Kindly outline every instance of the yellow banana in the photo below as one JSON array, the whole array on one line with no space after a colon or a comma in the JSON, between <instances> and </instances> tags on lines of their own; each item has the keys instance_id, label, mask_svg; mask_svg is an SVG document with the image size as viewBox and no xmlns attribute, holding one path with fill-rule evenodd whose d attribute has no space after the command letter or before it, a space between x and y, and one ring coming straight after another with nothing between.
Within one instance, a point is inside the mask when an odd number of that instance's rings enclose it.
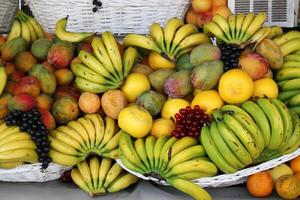
<instances>
[{"instance_id":1,"label":"yellow banana","mask_svg":"<svg viewBox=\"0 0 300 200\"><path fill-rule=\"evenodd\" d=\"M241 33L241 31L244 19L245 19L245 15L243 14L239 14L235 16L236 25L235 32L235 37L239 42L239 37L241 34L245 34L246 33Z\"/></svg>"},{"instance_id":2,"label":"yellow banana","mask_svg":"<svg viewBox=\"0 0 300 200\"><path fill-rule=\"evenodd\" d=\"M230 32L232 39L231 41L234 43L236 43L238 39L237 37L236 39L235 32L235 25L236 27L235 15L230 15L228 18L228 23L230 28Z\"/></svg>"},{"instance_id":3,"label":"yellow banana","mask_svg":"<svg viewBox=\"0 0 300 200\"><path fill-rule=\"evenodd\" d=\"M101 152L109 152L115 149L117 149L117 148L119 144L119 137L121 133L121 131L120 131L114 135L106 144L101 150Z\"/></svg>"},{"instance_id":4,"label":"yellow banana","mask_svg":"<svg viewBox=\"0 0 300 200\"><path fill-rule=\"evenodd\" d=\"M110 169L108 172L106 177L105 180L104 185L103 183L104 188L108 188L109 185L121 174L123 170L119 164L117 163L115 163Z\"/></svg>"},{"instance_id":5,"label":"yellow banana","mask_svg":"<svg viewBox=\"0 0 300 200\"><path fill-rule=\"evenodd\" d=\"M131 174L127 173L127 174L121 176L116 180L107 188L108 192L112 193L121 191L122 190L137 182L138 180L139 179L135 176Z\"/></svg>"},{"instance_id":6,"label":"yellow banana","mask_svg":"<svg viewBox=\"0 0 300 200\"><path fill-rule=\"evenodd\" d=\"M5 130L5 131L0 132L0 141L1 141L5 138L16 133L20 132L20 131L19 127L13 126L14 127L10 127L6 129Z\"/></svg>"},{"instance_id":7,"label":"yellow banana","mask_svg":"<svg viewBox=\"0 0 300 200\"><path fill-rule=\"evenodd\" d=\"M93 182L91 172L89 166L86 161L83 161L79 163L78 162L77 167L86 183L90 190L94 189L93 188Z\"/></svg>"},{"instance_id":8,"label":"yellow banana","mask_svg":"<svg viewBox=\"0 0 300 200\"><path fill-rule=\"evenodd\" d=\"M96 131L94 126L92 122L89 119L85 118L80 118L76 121L78 122L85 128L87 133L88 133L89 137L89 141L92 149L93 147L94 149L95 145Z\"/></svg>"},{"instance_id":9,"label":"yellow banana","mask_svg":"<svg viewBox=\"0 0 300 200\"><path fill-rule=\"evenodd\" d=\"M82 176L80 172L77 168L73 168L75 169L72 169L71 174L72 179L77 186L78 186L84 191L88 193L90 193L90 190L87 184Z\"/></svg>"},{"instance_id":10,"label":"yellow banana","mask_svg":"<svg viewBox=\"0 0 300 200\"><path fill-rule=\"evenodd\" d=\"M271 39L273 39L282 35L283 33L283 31L281 27L279 26L274 26L272 27L271 28L271 35L268 37Z\"/></svg>"},{"instance_id":11,"label":"yellow banana","mask_svg":"<svg viewBox=\"0 0 300 200\"><path fill-rule=\"evenodd\" d=\"M89 159L89 166L91 174L93 184L93 188L98 188L99 176L100 163L98 157L94 156Z\"/></svg>"},{"instance_id":12,"label":"yellow banana","mask_svg":"<svg viewBox=\"0 0 300 200\"><path fill-rule=\"evenodd\" d=\"M53 137L49 135L48 137L49 137L50 144L51 148L52 148L57 151L61 153L66 154L72 156L76 156L80 157L81 156L79 152L75 149L72 147Z\"/></svg>"},{"instance_id":13,"label":"yellow banana","mask_svg":"<svg viewBox=\"0 0 300 200\"><path fill-rule=\"evenodd\" d=\"M120 155L120 150L117 148L111 151L108 151L101 154L103 157L113 159L117 159Z\"/></svg>"},{"instance_id":14,"label":"yellow banana","mask_svg":"<svg viewBox=\"0 0 300 200\"><path fill-rule=\"evenodd\" d=\"M104 118L105 124L105 128L103 140L102 139L100 146L99 144L99 149L102 149L108 142L113 136L116 130L116 124L115 120L107 116Z\"/></svg>"},{"instance_id":15,"label":"yellow banana","mask_svg":"<svg viewBox=\"0 0 300 200\"><path fill-rule=\"evenodd\" d=\"M284 57L296 51L300 50L300 38L295 38L297 39L292 39L284 43L285 44L280 45L280 49L282 53L282 54Z\"/></svg>"},{"instance_id":16,"label":"yellow banana","mask_svg":"<svg viewBox=\"0 0 300 200\"><path fill-rule=\"evenodd\" d=\"M129 49L128 47L124 53L123 60L123 65L124 69L123 76L126 77L127 77L131 70L133 66L133 65L137 59L138 57L138 52L135 48L131 47L129 47Z\"/></svg>"},{"instance_id":17,"label":"yellow banana","mask_svg":"<svg viewBox=\"0 0 300 200\"><path fill-rule=\"evenodd\" d=\"M255 14L254 13L250 13L246 15L242 24L241 31L240 30L239 40L242 42L247 42L243 40L243 37L250 25L253 21L255 17Z\"/></svg>"},{"instance_id":18,"label":"yellow banana","mask_svg":"<svg viewBox=\"0 0 300 200\"><path fill-rule=\"evenodd\" d=\"M32 26L38 38L45 38L46 36L45 32L40 24L32 17L27 15L23 12L21 13L22 17L29 21L29 22Z\"/></svg>"},{"instance_id":19,"label":"yellow banana","mask_svg":"<svg viewBox=\"0 0 300 200\"><path fill-rule=\"evenodd\" d=\"M13 161L24 161L31 162L35 161L36 162L38 160L38 156L35 150L36 149L26 149L22 148L24 149L16 149L3 152L0 153L0 162L4 162L2 161L5 160L8 162Z\"/></svg>"},{"instance_id":20,"label":"yellow banana","mask_svg":"<svg viewBox=\"0 0 300 200\"><path fill-rule=\"evenodd\" d=\"M99 172L98 180L99 180L98 184L98 188L103 187L104 182L108 172L109 171L112 164L112 160L107 158L103 158L100 165Z\"/></svg>"},{"instance_id":21,"label":"yellow banana","mask_svg":"<svg viewBox=\"0 0 300 200\"><path fill-rule=\"evenodd\" d=\"M0 168L5 169L12 169L22 165L23 163L24 162L20 161L4 162L6 161L2 162L0 162Z\"/></svg>"},{"instance_id":22,"label":"yellow banana","mask_svg":"<svg viewBox=\"0 0 300 200\"><path fill-rule=\"evenodd\" d=\"M258 13L255 18L252 22L250 26L248 28L243 37L242 41L248 41L251 37L254 34L259 30L264 23L267 17L266 13L265 13L261 12L263 13Z\"/></svg>"},{"instance_id":23,"label":"yellow banana","mask_svg":"<svg viewBox=\"0 0 300 200\"><path fill-rule=\"evenodd\" d=\"M86 133L86 129L78 122L76 121L72 121L68 123L67 126L71 129L78 133L81 136L85 143L88 147L89 148L91 148L91 145L89 140L89 136L87 132Z\"/></svg>"},{"instance_id":24,"label":"yellow banana","mask_svg":"<svg viewBox=\"0 0 300 200\"><path fill-rule=\"evenodd\" d=\"M109 90L115 89L120 86L119 85L113 86L111 85L97 84L88 80L84 78L78 77L76 77L75 82L76 86L83 91L87 92L96 93L103 93Z\"/></svg>"},{"instance_id":25,"label":"yellow banana","mask_svg":"<svg viewBox=\"0 0 300 200\"><path fill-rule=\"evenodd\" d=\"M6 144L6 143L14 141L29 140L31 139L31 136L28 134L24 132L20 132L13 134L6 137L2 140L0 142L0 146Z\"/></svg>"},{"instance_id":26,"label":"yellow banana","mask_svg":"<svg viewBox=\"0 0 300 200\"><path fill-rule=\"evenodd\" d=\"M156 138L153 136L148 136L145 140L146 155L147 155L149 162L151 168L154 168L155 167L154 154L154 147L156 142Z\"/></svg>"},{"instance_id":27,"label":"yellow banana","mask_svg":"<svg viewBox=\"0 0 300 200\"><path fill-rule=\"evenodd\" d=\"M217 38L227 43L229 43L229 41L226 36L222 29L219 26L219 25L213 22L209 22L205 24L204 25L203 29L204 33L209 35L212 34Z\"/></svg>"},{"instance_id":28,"label":"yellow banana","mask_svg":"<svg viewBox=\"0 0 300 200\"><path fill-rule=\"evenodd\" d=\"M300 39L300 32L295 30L294 31L290 31L278 37L274 38L274 42L278 45L280 46L289 41L295 39Z\"/></svg>"},{"instance_id":29,"label":"yellow banana","mask_svg":"<svg viewBox=\"0 0 300 200\"><path fill-rule=\"evenodd\" d=\"M21 36L26 40L27 44L30 44L31 40L31 38L30 31L28 26L24 21L20 21L21 27Z\"/></svg>"},{"instance_id":30,"label":"yellow banana","mask_svg":"<svg viewBox=\"0 0 300 200\"><path fill-rule=\"evenodd\" d=\"M88 145L90 145L85 143L85 142L79 133L73 129L69 128L71 127L65 126L59 126L61 127L57 127L57 130L61 132L63 132L71 137L79 143L80 143L82 148L86 151L88 150Z\"/></svg>"},{"instance_id":31,"label":"yellow banana","mask_svg":"<svg viewBox=\"0 0 300 200\"><path fill-rule=\"evenodd\" d=\"M159 48L165 52L167 52L165 44L164 36L164 32L162 28L159 23L153 23L150 27L150 35L153 39Z\"/></svg>"},{"instance_id":32,"label":"yellow banana","mask_svg":"<svg viewBox=\"0 0 300 200\"><path fill-rule=\"evenodd\" d=\"M158 53L162 53L164 51L162 50L161 50L153 40L153 39L146 36L144 36L136 34L130 34L126 35L123 41L123 46L126 48L130 46L134 46L143 48L149 50L154 51Z\"/></svg>"},{"instance_id":33,"label":"yellow banana","mask_svg":"<svg viewBox=\"0 0 300 200\"><path fill-rule=\"evenodd\" d=\"M59 140L64 143L72 147L80 152L84 153L85 152L81 147L80 143L79 143L73 139L73 138L66 134L62 132L56 130L52 130L50 133L50 137L51 136L56 139Z\"/></svg>"},{"instance_id":34,"label":"yellow banana","mask_svg":"<svg viewBox=\"0 0 300 200\"><path fill-rule=\"evenodd\" d=\"M175 34L178 29L184 25L184 23L181 19L175 18L173 18L168 20L166 25L164 29L164 39L166 47L166 52L169 56L170 55L171 45Z\"/></svg>"},{"instance_id":35,"label":"yellow banana","mask_svg":"<svg viewBox=\"0 0 300 200\"><path fill-rule=\"evenodd\" d=\"M15 141L7 143L1 146L0 147L0 153L13 150L18 149L31 149L35 150L36 148L36 147L35 143L31 140L18 140L20 141Z\"/></svg>"},{"instance_id":36,"label":"yellow banana","mask_svg":"<svg viewBox=\"0 0 300 200\"><path fill-rule=\"evenodd\" d=\"M144 164L148 170L151 170L150 164L148 160L146 150L145 143L144 139L140 138L139 138L134 141L134 146L136 150L137 153Z\"/></svg>"},{"instance_id":37,"label":"yellow banana","mask_svg":"<svg viewBox=\"0 0 300 200\"><path fill-rule=\"evenodd\" d=\"M104 122L101 116L97 114L88 114L84 116L86 117L84 118L87 118L91 120L93 122L95 130L96 130L96 139L95 146L99 146L104 136L105 129L104 124Z\"/></svg>"},{"instance_id":38,"label":"yellow banana","mask_svg":"<svg viewBox=\"0 0 300 200\"><path fill-rule=\"evenodd\" d=\"M167 170L166 169L169 162L169 154L170 150L174 144L178 141L177 138L173 137L171 137L166 143L162 149L161 152L159 165L158 169L161 171Z\"/></svg>"},{"instance_id":39,"label":"yellow banana","mask_svg":"<svg viewBox=\"0 0 300 200\"><path fill-rule=\"evenodd\" d=\"M21 36L21 25L18 19L14 19L12 27L9 33L6 38L6 41L9 41L13 39Z\"/></svg>"},{"instance_id":40,"label":"yellow banana","mask_svg":"<svg viewBox=\"0 0 300 200\"><path fill-rule=\"evenodd\" d=\"M232 37L230 33L230 27L228 22L222 15L218 14L214 16L213 15L212 21L216 23L221 28L225 34L228 40L231 41L232 39Z\"/></svg>"},{"instance_id":41,"label":"yellow banana","mask_svg":"<svg viewBox=\"0 0 300 200\"><path fill-rule=\"evenodd\" d=\"M163 137L159 137L156 142L154 148L154 169L157 170L158 170L159 164L159 160L161 152L162 149L166 142L168 141L169 137L170 136L161 136Z\"/></svg>"},{"instance_id":42,"label":"yellow banana","mask_svg":"<svg viewBox=\"0 0 300 200\"><path fill-rule=\"evenodd\" d=\"M174 157L183 150L192 146L197 145L197 140L191 137L186 137L182 138L176 141L172 147L171 146L170 153L170 159L172 159Z\"/></svg>"}]
</instances>

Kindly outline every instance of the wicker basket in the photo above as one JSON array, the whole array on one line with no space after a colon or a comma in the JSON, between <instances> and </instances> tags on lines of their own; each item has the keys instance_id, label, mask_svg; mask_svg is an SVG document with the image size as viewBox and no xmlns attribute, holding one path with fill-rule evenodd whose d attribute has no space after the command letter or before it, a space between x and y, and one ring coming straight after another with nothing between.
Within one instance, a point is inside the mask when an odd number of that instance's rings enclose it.
<instances>
[{"instance_id":1,"label":"wicker basket","mask_svg":"<svg viewBox=\"0 0 300 200\"><path fill-rule=\"evenodd\" d=\"M65 171L70 169L70 167L66 167L59 165L51 163L46 170L42 171L41 170L41 164L39 163L37 164L30 164L22 165L16 168L12 169L0 169L0 181L13 182L45 182L59 179L61 176Z\"/></svg>"},{"instance_id":2,"label":"wicker basket","mask_svg":"<svg viewBox=\"0 0 300 200\"><path fill-rule=\"evenodd\" d=\"M280 157L261 164L253 167L251 167L244 169L232 174L225 174L213 177L196 179L196 180L192 181L203 187L223 187L237 185L246 182L248 176L256 173L262 171L270 169L275 167L281 164L291 160L296 157L300 155L300 147L298 150L290 154L286 155ZM162 185L169 185L164 181L160 181L152 177L147 177L141 174L132 171L126 168L121 161L122 160L117 160L117 161L122 168L131 173L142 179L150 181L152 181L155 183Z\"/></svg>"},{"instance_id":3,"label":"wicker basket","mask_svg":"<svg viewBox=\"0 0 300 200\"><path fill-rule=\"evenodd\" d=\"M153 22L157 22L164 26L166 22L169 18L176 17L183 18L192 1L188 0L120 0L99 0L102 2L102 6L95 14L92 10L94 6L91 0L25 0L25 1L38 21L42 24L47 31L52 32L55 26L57 20L69 14L68 30L79 32L97 32L110 31L118 35L123 35L128 33L147 34L150 26Z\"/></svg>"}]
</instances>

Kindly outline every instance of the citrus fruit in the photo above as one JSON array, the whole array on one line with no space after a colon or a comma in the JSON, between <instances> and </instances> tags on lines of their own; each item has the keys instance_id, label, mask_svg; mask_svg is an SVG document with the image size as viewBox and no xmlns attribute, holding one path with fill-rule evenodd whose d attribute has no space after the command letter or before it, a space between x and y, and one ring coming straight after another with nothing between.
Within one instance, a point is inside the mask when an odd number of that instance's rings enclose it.
<instances>
[{"instance_id":1,"label":"citrus fruit","mask_svg":"<svg viewBox=\"0 0 300 200\"><path fill-rule=\"evenodd\" d=\"M151 68L155 70L156 69L162 69L160 68L169 69L174 69L176 67L176 63L169 60L161 56L159 53L155 52L151 52L149 56L149 65Z\"/></svg>"},{"instance_id":2,"label":"citrus fruit","mask_svg":"<svg viewBox=\"0 0 300 200\"><path fill-rule=\"evenodd\" d=\"M207 90L209 91L200 92L200 93L196 95L191 104L192 107L199 105L201 109L205 110L208 115L210 115L214 109L220 109L224 104L224 103L217 91L213 90Z\"/></svg>"},{"instance_id":3,"label":"citrus fruit","mask_svg":"<svg viewBox=\"0 0 300 200\"><path fill-rule=\"evenodd\" d=\"M137 138L141 138L145 136L150 132L152 128L153 120L151 115L147 110L140 106L134 105L132 105L121 110L118 117L118 123L120 128L124 131L131 135L132 137Z\"/></svg>"},{"instance_id":4,"label":"citrus fruit","mask_svg":"<svg viewBox=\"0 0 300 200\"><path fill-rule=\"evenodd\" d=\"M259 97L263 98L264 97L273 98L277 98L278 96L278 87L276 83L273 79L269 78L264 78L254 81L254 91L252 96L255 97Z\"/></svg>"},{"instance_id":5,"label":"citrus fruit","mask_svg":"<svg viewBox=\"0 0 300 200\"><path fill-rule=\"evenodd\" d=\"M139 96L143 93L151 89L151 87L148 79L146 75L139 73L133 73L129 74L124 84L121 89L124 93L126 97L129 102L135 102L138 96Z\"/></svg>"},{"instance_id":6,"label":"citrus fruit","mask_svg":"<svg viewBox=\"0 0 300 200\"><path fill-rule=\"evenodd\" d=\"M230 104L239 104L247 100L252 96L254 88L254 84L250 76L245 72L239 69L232 69L223 74L220 80L219 85L219 93L222 99L226 102Z\"/></svg>"},{"instance_id":7,"label":"citrus fruit","mask_svg":"<svg viewBox=\"0 0 300 200\"><path fill-rule=\"evenodd\" d=\"M101 105L100 101L100 97L97 95L92 93L86 92L85 92L80 95L78 103L80 109L85 113L95 113L99 110Z\"/></svg>"},{"instance_id":8,"label":"citrus fruit","mask_svg":"<svg viewBox=\"0 0 300 200\"><path fill-rule=\"evenodd\" d=\"M300 156L299 156L295 158L290 162L290 166L294 174L299 173L300 173Z\"/></svg>"},{"instance_id":9,"label":"citrus fruit","mask_svg":"<svg viewBox=\"0 0 300 200\"><path fill-rule=\"evenodd\" d=\"M279 196L284 199L296 199L300 194L300 182L297 178L292 175L284 175L286 176L281 176L276 182L276 191Z\"/></svg>"},{"instance_id":10,"label":"citrus fruit","mask_svg":"<svg viewBox=\"0 0 300 200\"><path fill-rule=\"evenodd\" d=\"M265 197L270 196L273 190L274 182L271 175L266 171L262 171L264 172L259 172L248 177L247 182L247 187L248 191L252 196L259 197Z\"/></svg>"},{"instance_id":11,"label":"citrus fruit","mask_svg":"<svg viewBox=\"0 0 300 200\"><path fill-rule=\"evenodd\" d=\"M171 119L174 118L175 114L178 113L181 108L187 108L185 107L190 106L190 103L188 101L181 99L168 99L163 106L162 110L161 115L163 118Z\"/></svg>"},{"instance_id":12,"label":"citrus fruit","mask_svg":"<svg viewBox=\"0 0 300 200\"><path fill-rule=\"evenodd\" d=\"M156 119L153 123L153 126L151 131L151 135L152 135L158 138L164 136L168 136L172 134L170 133L174 130L175 126L175 123L170 119L162 118L158 118L160 119Z\"/></svg>"},{"instance_id":13,"label":"citrus fruit","mask_svg":"<svg viewBox=\"0 0 300 200\"><path fill-rule=\"evenodd\" d=\"M197 11L198 12L206 12L210 10L212 6L212 0L192 0L192 5L193 9Z\"/></svg>"}]
</instances>

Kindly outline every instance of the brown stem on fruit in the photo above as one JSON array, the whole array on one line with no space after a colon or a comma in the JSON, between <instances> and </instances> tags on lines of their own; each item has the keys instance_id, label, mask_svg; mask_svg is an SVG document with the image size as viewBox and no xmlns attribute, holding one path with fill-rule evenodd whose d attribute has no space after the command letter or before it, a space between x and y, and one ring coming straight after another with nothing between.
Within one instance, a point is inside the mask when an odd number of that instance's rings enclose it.
<instances>
[{"instance_id":1,"label":"brown stem on fruit","mask_svg":"<svg viewBox=\"0 0 300 200\"><path fill-rule=\"evenodd\" d=\"M169 56L164 52L160 54L162 57L173 63L176 63L176 60L172 58L169 57L171 56Z\"/></svg>"}]
</instances>

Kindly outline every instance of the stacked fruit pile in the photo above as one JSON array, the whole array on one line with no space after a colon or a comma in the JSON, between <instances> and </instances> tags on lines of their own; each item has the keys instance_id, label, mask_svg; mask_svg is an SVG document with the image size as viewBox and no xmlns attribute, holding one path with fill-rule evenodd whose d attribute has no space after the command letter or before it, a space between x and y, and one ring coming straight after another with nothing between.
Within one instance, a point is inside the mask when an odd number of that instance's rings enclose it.
<instances>
[{"instance_id":1,"label":"stacked fruit pile","mask_svg":"<svg viewBox=\"0 0 300 200\"><path fill-rule=\"evenodd\" d=\"M63 18L57 22L54 35L44 33L40 38L37 30L31 28L38 23L22 12L18 12L14 26L5 41L0 38L1 67L0 68L0 119L4 119L0 127L0 167L12 168L24 163L42 162L45 169L52 160L59 165L74 166L71 176L77 185L92 196L109 192L116 192L138 181L136 177L124 172L118 164L113 164L112 159L118 159L125 167L131 171L162 180L197 199L210 199L209 194L193 182L194 179L213 176L224 173L232 173L245 168L295 151L300 147L299 96L297 63L299 32L282 33L281 27L261 27L266 19L266 13L225 16L216 13L210 22L204 24L202 34L194 24L186 24L178 18L170 19L163 28L159 23L152 23L148 36L130 34L125 37L122 46L110 32L103 32L101 36L91 33L75 33L66 30L68 18ZM17 23L24 21L34 32L23 36ZM196 10L205 4L197 4L196 0L192 3ZM217 38L217 45L212 44L211 37ZM281 90L278 98L278 85ZM273 79L273 73L276 78L277 84Z\"/></svg>"}]
</instances>

